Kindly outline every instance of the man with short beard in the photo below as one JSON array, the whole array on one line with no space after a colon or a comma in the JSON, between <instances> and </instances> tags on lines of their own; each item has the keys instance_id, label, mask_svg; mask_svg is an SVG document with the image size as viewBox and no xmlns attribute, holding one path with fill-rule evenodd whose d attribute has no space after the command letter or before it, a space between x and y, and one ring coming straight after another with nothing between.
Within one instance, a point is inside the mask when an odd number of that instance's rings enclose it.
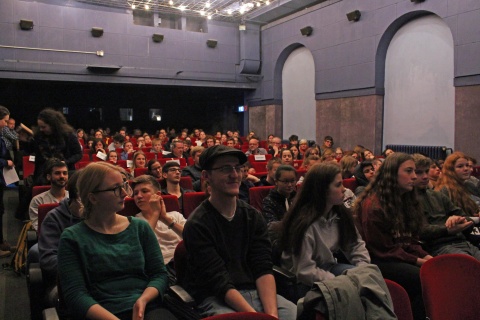
<instances>
[{"instance_id":1,"label":"man with short beard","mask_svg":"<svg viewBox=\"0 0 480 320\"><path fill-rule=\"evenodd\" d=\"M29 208L29 216L32 221L32 226L36 231L38 228L38 208L40 204L54 203L58 203L65 198L69 196L68 191L66 191L66 187L68 180L68 169L66 163L56 158L51 158L46 162L45 178L50 182L51 188L47 191L39 194L32 198Z\"/></svg>"}]
</instances>

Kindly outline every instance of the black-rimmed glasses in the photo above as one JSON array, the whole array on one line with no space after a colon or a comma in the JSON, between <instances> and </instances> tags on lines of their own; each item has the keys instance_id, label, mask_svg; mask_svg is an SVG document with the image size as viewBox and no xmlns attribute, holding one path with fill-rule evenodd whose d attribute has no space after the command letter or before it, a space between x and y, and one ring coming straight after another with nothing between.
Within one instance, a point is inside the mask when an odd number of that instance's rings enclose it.
<instances>
[{"instance_id":1,"label":"black-rimmed glasses","mask_svg":"<svg viewBox=\"0 0 480 320\"><path fill-rule=\"evenodd\" d=\"M224 174L231 174L234 170L236 173L240 173L244 171L243 170L244 166L242 165L230 166L232 165L226 165L221 167L213 168L212 168L208 170L215 171L219 171Z\"/></svg>"},{"instance_id":2,"label":"black-rimmed glasses","mask_svg":"<svg viewBox=\"0 0 480 320\"><path fill-rule=\"evenodd\" d=\"M109 189L99 190L92 191L91 193L97 193L104 192L113 191L114 195L118 197L121 197L122 195L122 190L124 190L128 195L128 191L130 188L128 182L124 181L122 184L115 187Z\"/></svg>"}]
</instances>

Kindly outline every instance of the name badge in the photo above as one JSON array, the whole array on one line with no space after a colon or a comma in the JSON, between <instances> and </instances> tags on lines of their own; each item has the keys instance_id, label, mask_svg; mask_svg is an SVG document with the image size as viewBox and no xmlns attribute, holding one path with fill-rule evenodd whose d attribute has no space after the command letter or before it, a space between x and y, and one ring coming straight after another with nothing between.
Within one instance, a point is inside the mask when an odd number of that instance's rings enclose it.
<instances>
[{"instance_id":1,"label":"name badge","mask_svg":"<svg viewBox=\"0 0 480 320\"><path fill-rule=\"evenodd\" d=\"M266 156L264 155L254 155L255 162L256 161L266 161Z\"/></svg>"}]
</instances>

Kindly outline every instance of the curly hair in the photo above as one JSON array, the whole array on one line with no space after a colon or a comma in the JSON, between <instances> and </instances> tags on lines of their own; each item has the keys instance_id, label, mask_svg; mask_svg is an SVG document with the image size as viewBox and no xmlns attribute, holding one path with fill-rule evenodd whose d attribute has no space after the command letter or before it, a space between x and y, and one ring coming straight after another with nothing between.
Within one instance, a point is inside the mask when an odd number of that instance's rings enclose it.
<instances>
[{"instance_id":1,"label":"curly hair","mask_svg":"<svg viewBox=\"0 0 480 320\"><path fill-rule=\"evenodd\" d=\"M341 172L338 165L331 163L322 163L312 167L306 174L302 187L295 198L293 203L281 223L280 232L280 248L297 256L301 251L302 243L307 228L321 217L327 215L326 208L330 185ZM357 238L356 231L353 218L350 211L342 204L340 205L334 205L332 209L340 219L339 228L339 243L342 250L346 250L350 243L354 242Z\"/></svg>"},{"instance_id":2,"label":"curly hair","mask_svg":"<svg viewBox=\"0 0 480 320\"><path fill-rule=\"evenodd\" d=\"M362 194L358 197L354 205L354 216L357 218L361 217L362 203L364 200L372 196L377 196L384 215L383 219L385 222L385 230L393 232L399 232L400 234L409 233L418 234L423 224L423 214L420 208L419 202L417 199L415 190L402 193L398 185L398 172L401 165L408 160L413 160L413 156L403 153L398 152L388 156L374 178L366 188Z\"/></svg>"},{"instance_id":3,"label":"curly hair","mask_svg":"<svg viewBox=\"0 0 480 320\"><path fill-rule=\"evenodd\" d=\"M41 111L37 117L37 120L40 120L51 127L52 133L51 135L53 139L60 142L64 142L64 136L70 133L75 133L74 129L68 124L63 114L60 112L50 108L48 108ZM42 133L36 128L35 135L46 136Z\"/></svg>"},{"instance_id":4,"label":"curly hair","mask_svg":"<svg viewBox=\"0 0 480 320\"><path fill-rule=\"evenodd\" d=\"M448 192L450 200L457 206L461 208L465 213L472 216L477 214L479 210L478 206L471 198L471 194L466 187L463 181L459 178L455 172L455 168L456 162L460 159L464 159L468 160L468 158L463 152L454 152L446 158L442 171L442 174L434 190L442 190L444 187Z\"/></svg>"}]
</instances>

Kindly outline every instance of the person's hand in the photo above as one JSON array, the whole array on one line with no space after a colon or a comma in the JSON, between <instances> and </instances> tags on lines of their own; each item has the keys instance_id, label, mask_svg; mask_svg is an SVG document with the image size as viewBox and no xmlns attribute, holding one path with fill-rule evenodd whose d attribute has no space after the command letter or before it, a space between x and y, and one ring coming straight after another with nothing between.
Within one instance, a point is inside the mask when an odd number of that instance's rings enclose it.
<instances>
[{"instance_id":1,"label":"person's hand","mask_svg":"<svg viewBox=\"0 0 480 320\"><path fill-rule=\"evenodd\" d=\"M153 194L150 198L149 202L151 209L154 213L154 215L158 217L157 219L163 222L165 222L165 221L167 217L165 204L161 195L155 194Z\"/></svg>"},{"instance_id":2,"label":"person's hand","mask_svg":"<svg viewBox=\"0 0 480 320\"><path fill-rule=\"evenodd\" d=\"M134 320L139 320L144 318L146 303L143 299L139 298L135 303L133 307L132 318Z\"/></svg>"},{"instance_id":3,"label":"person's hand","mask_svg":"<svg viewBox=\"0 0 480 320\"><path fill-rule=\"evenodd\" d=\"M248 173L245 179L252 182L252 183L256 183L260 181L261 180L257 177L253 175L249 174Z\"/></svg>"},{"instance_id":4,"label":"person's hand","mask_svg":"<svg viewBox=\"0 0 480 320\"><path fill-rule=\"evenodd\" d=\"M450 216L447 220L445 224L447 228L448 233L451 234L455 234L464 230L472 226L473 225L473 221L468 221L465 217L457 216Z\"/></svg>"},{"instance_id":5,"label":"person's hand","mask_svg":"<svg viewBox=\"0 0 480 320\"><path fill-rule=\"evenodd\" d=\"M11 168L15 165L14 164L13 161L9 160L7 160L7 166Z\"/></svg>"}]
</instances>

